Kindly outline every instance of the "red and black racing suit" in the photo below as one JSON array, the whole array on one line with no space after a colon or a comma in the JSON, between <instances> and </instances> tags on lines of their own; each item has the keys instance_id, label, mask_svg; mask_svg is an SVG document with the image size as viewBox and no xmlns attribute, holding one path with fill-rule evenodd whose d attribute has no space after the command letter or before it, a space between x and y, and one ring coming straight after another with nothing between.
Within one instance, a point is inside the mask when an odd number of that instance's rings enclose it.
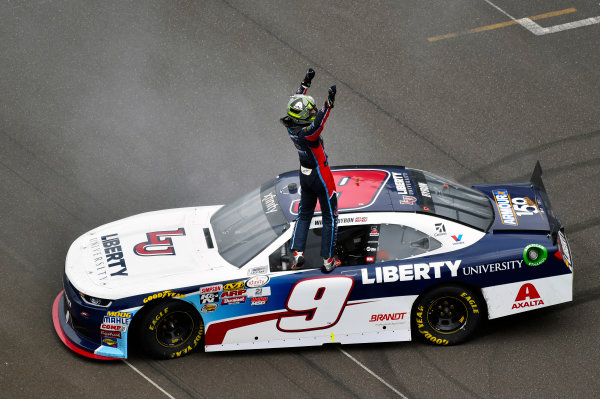
<instances>
[{"instance_id":1,"label":"red and black racing suit","mask_svg":"<svg viewBox=\"0 0 600 399\"><path fill-rule=\"evenodd\" d=\"M322 225L321 256L328 259L334 256L337 233L337 226L338 220L336 186L328 162L328 158L324 148L321 136L325 123L329 116L331 109L326 102L310 125L300 125L295 123L288 117L282 119L282 123L286 126L289 136L296 146L299 156L301 168L299 175L301 188L301 196L299 212L292 238L290 247L292 251L304 251L311 220L313 216L317 200L319 201L322 214ZM301 85L295 94L307 94L307 88Z\"/></svg>"}]
</instances>

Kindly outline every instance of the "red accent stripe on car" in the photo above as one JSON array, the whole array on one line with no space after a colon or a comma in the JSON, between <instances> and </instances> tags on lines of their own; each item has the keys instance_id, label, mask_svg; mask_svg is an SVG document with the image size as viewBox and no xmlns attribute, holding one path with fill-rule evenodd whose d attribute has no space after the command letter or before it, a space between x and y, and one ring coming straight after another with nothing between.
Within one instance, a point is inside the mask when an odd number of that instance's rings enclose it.
<instances>
[{"instance_id":1,"label":"red accent stripe on car","mask_svg":"<svg viewBox=\"0 0 600 399\"><path fill-rule=\"evenodd\" d=\"M281 316L290 313L286 311L272 313L237 319L229 320L221 322L217 322L210 324L206 331L205 338L205 345L218 345L222 344L226 334L230 330L263 322L277 319Z\"/></svg>"}]
</instances>

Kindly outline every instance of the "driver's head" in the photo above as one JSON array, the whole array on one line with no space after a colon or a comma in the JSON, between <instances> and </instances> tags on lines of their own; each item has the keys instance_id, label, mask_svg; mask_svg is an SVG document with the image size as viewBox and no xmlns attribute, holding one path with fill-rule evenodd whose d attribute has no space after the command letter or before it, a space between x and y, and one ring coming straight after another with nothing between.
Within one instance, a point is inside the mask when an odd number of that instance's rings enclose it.
<instances>
[{"instance_id":1,"label":"driver's head","mask_svg":"<svg viewBox=\"0 0 600 399\"><path fill-rule=\"evenodd\" d=\"M292 96L287 106L287 115L291 118L297 123L302 124L308 124L312 122L315 118L317 111L316 106L314 100L311 96L299 94Z\"/></svg>"}]
</instances>

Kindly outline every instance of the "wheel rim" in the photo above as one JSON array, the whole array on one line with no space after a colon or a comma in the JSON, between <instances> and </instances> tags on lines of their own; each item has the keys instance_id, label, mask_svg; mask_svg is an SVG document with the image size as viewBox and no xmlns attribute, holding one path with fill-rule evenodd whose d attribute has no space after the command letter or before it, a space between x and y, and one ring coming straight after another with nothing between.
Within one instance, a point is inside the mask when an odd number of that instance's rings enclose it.
<instances>
[{"instance_id":1,"label":"wheel rim","mask_svg":"<svg viewBox=\"0 0 600 399\"><path fill-rule=\"evenodd\" d=\"M165 347L176 347L187 341L192 335L194 328L194 322L192 318L188 313L181 311L178 311L169 313L162 319L158 322L156 329L156 341L161 345Z\"/></svg>"},{"instance_id":2,"label":"wheel rim","mask_svg":"<svg viewBox=\"0 0 600 399\"><path fill-rule=\"evenodd\" d=\"M451 334L460 330L466 325L468 317L468 311L466 306L463 301L455 297L442 297L433 301L429 307L427 314L427 320L430 326L437 332L443 334Z\"/></svg>"}]
</instances>

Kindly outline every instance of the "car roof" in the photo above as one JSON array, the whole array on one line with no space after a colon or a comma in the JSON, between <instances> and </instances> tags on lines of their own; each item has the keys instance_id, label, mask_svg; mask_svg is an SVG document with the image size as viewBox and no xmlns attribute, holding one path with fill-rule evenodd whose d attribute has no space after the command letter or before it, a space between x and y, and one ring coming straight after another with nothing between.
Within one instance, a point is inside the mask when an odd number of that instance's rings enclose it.
<instances>
[{"instance_id":1,"label":"car roof","mask_svg":"<svg viewBox=\"0 0 600 399\"><path fill-rule=\"evenodd\" d=\"M415 185L411 176L411 171L402 166L386 166L370 165L368 166L340 166L331 168L338 195L338 213L371 212L414 212L421 211L428 212L428 208L422 206L420 189ZM299 170L283 173L276 178L276 190L279 202L286 217L290 221L296 220L300 200L299 185ZM320 214L320 208L318 202L315 214Z\"/></svg>"}]
</instances>

